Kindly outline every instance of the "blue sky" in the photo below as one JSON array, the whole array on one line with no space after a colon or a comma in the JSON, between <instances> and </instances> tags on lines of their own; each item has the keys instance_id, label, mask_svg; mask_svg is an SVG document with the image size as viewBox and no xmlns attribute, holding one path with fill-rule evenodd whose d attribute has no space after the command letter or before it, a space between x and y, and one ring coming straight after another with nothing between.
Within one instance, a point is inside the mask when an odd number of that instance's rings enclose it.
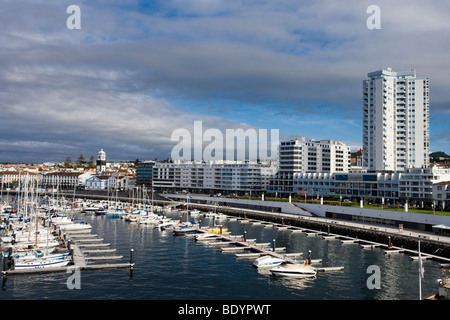
<instances>
[{"instance_id":1,"label":"blue sky","mask_svg":"<svg viewBox=\"0 0 450 320\"><path fill-rule=\"evenodd\" d=\"M75 158L80 154L88 157L103 148L110 160L167 158L174 144L170 139L173 131L179 128L192 129L195 120L202 120L204 128L230 129L243 128L279 129L281 138L300 136L316 139L330 139L343 142L357 150L362 145L362 82L369 72L391 67L398 72L415 68L418 76L430 78L430 125L431 151L444 151L450 154L449 112L450 22L450 4L443 1L377 1L381 11L381 30L368 30L366 8L374 1L224 0L175 0L153 1L109 0L69 1L22 1L4 0L0 13L0 162L23 162L62 161L68 156ZM77 4L81 11L81 30L70 30L66 28L67 6Z\"/></svg>"}]
</instances>

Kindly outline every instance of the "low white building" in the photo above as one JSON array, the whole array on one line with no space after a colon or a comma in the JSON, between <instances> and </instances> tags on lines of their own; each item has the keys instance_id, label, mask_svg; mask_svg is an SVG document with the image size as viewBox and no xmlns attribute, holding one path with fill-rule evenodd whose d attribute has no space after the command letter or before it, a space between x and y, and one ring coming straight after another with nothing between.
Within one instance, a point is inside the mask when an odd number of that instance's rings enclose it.
<instances>
[{"instance_id":1,"label":"low white building","mask_svg":"<svg viewBox=\"0 0 450 320\"><path fill-rule=\"evenodd\" d=\"M256 192L265 191L271 176L275 169L270 170L271 165L253 162L217 163L201 163L188 162L184 163L167 163L155 164L153 167L153 187L168 190L177 190L175 191L189 190L193 192L240 192Z\"/></svg>"},{"instance_id":2,"label":"low white building","mask_svg":"<svg viewBox=\"0 0 450 320\"><path fill-rule=\"evenodd\" d=\"M427 201L438 200L437 197L433 196L433 185L446 181L450 181L450 167L436 165L426 168L408 168L401 174L399 184L399 197L405 199L414 199L420 201Z\"/></svg>"},{"instance_id":3,"label":"low white building","mask_svg":"<svg viewBox=\"0 0 450 320\"><path fill-rule=\"evenodd\" d=\"M336 173L302 173L294 174L293 186L294 192L300 195L333 197L342 198L371 198L380 199L380 201L391 199L395 200L399 198L398 188L400 173L374 173L363 171L358 172Z\"/></svg>"},{"instance_id":4,"label":"low white building","mask_svg":"<svg viewBox=\"0 0 450 320\"><path fill-rule=\"evenodd\" d=\"M444 209L448 208L450 205L450 181L442 181L444 182L440 182L433 184L432 190L435 206Z\"/></svg>"},{"instance_id":5,"label":"low white building","mask_svg":"<svg viewBox=\"0 0 450 320\"><path fill-rule=\"evenodd\" d=\"M42 174L42 184L44 187L48 187L66 189L72 189L78 186L84 186L87 179L91 177L92 174L89 172L51 172L53 173Z\"/></svg>"},{"instance_id":6,"label":"low white building","mask_svg":"<svg viewBox=\"0 0 450 320\"><path fill-rule=\"evenodd\" d=\"M447 166L436 166L426 168L409 168L404 170L404 172L368 172L363 170L358 172L338 173L295 173L293 179L293 190L295 194L310 196L323 196L378 199L380 201L391 199L395 200L410 201L410 205L420 207L428 206L434 201L435 206L448 199L448 181L450 181L450 168Z\"/></svg>"},{"instance_id":7,"label":"low white building","mask_svg":"<svg viewBox=\"0 0 450 320\"><path fill-rule=\"evenodd\" d=\"M32 181L34 181L38 180L42 177L38 174L33 172L19 171L14 171L10 170L12 171L1 171L0 174L0 184L5 187L9 187L13 185L18 185L19 181L22 183L27 179Z\"/></svg>"},{"instance_id":8,"label":"low white building","mask_svg":"<svg viewBox=\"0 0 450 320\"><path fill-rule=\"evenodd\" d=\"M117 181L115 177L111 176L95 175L86 180L86 189L94 189L101 190L116 189L117 185Z\"/></svg>"}]
</instances>

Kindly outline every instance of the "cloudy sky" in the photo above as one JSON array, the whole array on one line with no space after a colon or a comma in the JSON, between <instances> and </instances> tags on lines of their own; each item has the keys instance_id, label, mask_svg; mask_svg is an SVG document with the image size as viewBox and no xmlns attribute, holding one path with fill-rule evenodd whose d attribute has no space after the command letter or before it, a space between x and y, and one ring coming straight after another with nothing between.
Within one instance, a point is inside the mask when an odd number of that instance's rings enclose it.
<instances>
[{"instance_id":1,"label":"cloudy sky","mask_svg":"<svg viewBox=\"0 0 450 320\"><path fill-rule=\"evenodd\" d=\"M76 159L81 153L87 158L103 147L109 160L168 158L175 143L171 141L172 131L181 128L192 129L196 120L203 120L203 129L252 128L279 129L280 137L304 136L308 138L338 140L358 150L362 144L362 82L369 72L391 67L397 72L415 68L418 76L430 78L430 125L431 151L444 151L450 154L450 75L450 2L405 0L392 1L278 0L157 0L153 1L123 0L45 0L3 0L0 9L0 162L26 162L63 161L68 156ZM381 10L381 29L369 30L366 25L368 17L367 6L377 4ZM66 23L71 14L65 12L71 4L80 7L81 29L68 29Z\"/></svg>"}]
</instances>

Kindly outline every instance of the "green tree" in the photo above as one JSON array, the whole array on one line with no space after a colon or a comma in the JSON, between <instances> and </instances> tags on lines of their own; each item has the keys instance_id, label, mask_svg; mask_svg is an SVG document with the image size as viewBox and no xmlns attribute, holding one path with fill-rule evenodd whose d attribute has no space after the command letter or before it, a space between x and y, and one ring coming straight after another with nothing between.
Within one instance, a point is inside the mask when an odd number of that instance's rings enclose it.
<instances>
[{"instance_id":1,"label":"green tree","mask_svg":"<svg viewBox=\"0 0 450 320\"><path fill-rule=\"evenodd\" d=\"M64 167L67 168L69 168L73 166L73 163L71 157L67 157L64 163Z\"/></svg>"},{"instance_id":2,"label":"green tree","mask_svg":"<svg viewBox=\"0 0 450 320\"><path fill-rule=\"evenodd\" d=\"M91 155L91 156L88 163L88 168L95 168L96 164L95 163L95 159L93 155Z\"/></svg>"},{"instance_id":3,"label":"green tree","mask_svg":"<svg viewBox=\"0 0 450 320\"><path fill-rule=\"evenodd\" d=\"M79 166L83 166L85 163L85 159L83 155L81 153L77 160L77 163Z\"/></svg>"}]
</instances>

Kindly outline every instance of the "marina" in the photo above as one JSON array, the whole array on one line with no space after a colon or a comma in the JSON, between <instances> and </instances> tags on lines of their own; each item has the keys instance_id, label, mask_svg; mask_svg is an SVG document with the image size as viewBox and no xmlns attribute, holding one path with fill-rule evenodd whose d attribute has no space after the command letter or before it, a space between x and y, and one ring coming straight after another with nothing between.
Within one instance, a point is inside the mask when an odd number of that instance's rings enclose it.
<instances>
[{"instance_id":1,"label":"marina","mask_svg":"<svg viewBox=\"0 0 450 320\"><path fill-rule=\"evenodd\" d=\"M42 274L48 274L53 278L44 278L51 282L63 279L70 268L75 266L82 271L95 271L83 274L83 297L88 297L100 288L91 291L91 278L109 288L105 281L115 274L113 283L121 283L121 298L132 299L155 299L148 289L140 286L141 282L152 288L156 279L165 281L165 287L174 288L171 283L188 288L186 296L178 289L157 289L166 298L210 299L210 289L216 288L216 280L219 275L222 289L218 295L215 289L214 297L227 299L239 289L239 298L282 299L362 299L357 296L346 296L340 289L328 287L328 282L351 281L357 267L364 276L367 263L354 261L359 255L379 257L374 261L388 269L400 259L402 265L417 271L417 252L331 233L273 222L223 215L220 220L211 215L201 211L189 217L185 212L175 209L165 211L160 207L158 216L181 226L194 219L197 225L194 233L177 234L174 228L161 229L158 224L141 223L127 220L123 217L113 217L78 212L74 215L92 227L81 230L57 230L72 256L71 265L59 267L28 270L4 270L4 293L11 292L11 286L21 286L21 278L27 276L39 281ZM385 292L370 291L366 288L364 299L414 299L418 295L404 292L392 295ZM441 257L423 254L427 272L433 272L438 277L443 264L450 261ZM261 295L267 288L258 293L241 288L240 281L246 286L270 287L270 295ZM324 298L311 291L311 287L329 291ZM101 290L100 299L118 297L110 292ZM60 288L66 298L74 298L74 293L66 288ZM314 272L307 275L302 274L303 267L295 269L299 264ZM434 283L423 287L429 291L437 289ZM365 283L346 283L350 286L366 287ZM307 293L301 289L305 284L310 288ZM293 267L298 274L293 276L289 272ZM224 281L235 284L236 288L229 287ZM284 269L270 271L277 267L289 269L283 274ZM265 261L267 266L258 265L257 261ZM168 273L163 271L169 265L173 266ZM120 269L130 270L128 277ZM189 267L180 269L186 262ZM132 284L132 289L124 289ZM401 256L410 257L405 260Z\"/></svg>"}]
</instances>

